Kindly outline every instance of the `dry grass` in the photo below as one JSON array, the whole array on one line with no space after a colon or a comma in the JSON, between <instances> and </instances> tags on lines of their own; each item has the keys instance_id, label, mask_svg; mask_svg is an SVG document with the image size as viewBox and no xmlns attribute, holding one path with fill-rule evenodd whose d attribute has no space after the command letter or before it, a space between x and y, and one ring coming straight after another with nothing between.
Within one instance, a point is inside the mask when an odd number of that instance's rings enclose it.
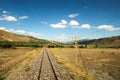
<instances>
[{"instance_id":1,"label":"dry grass","mask_svg":"<svg viewBox=\"0 0 120 80\"><path fill-rule=\"evenodd\" d=\"M80 56L80 55L76 49L72 48L74 49L66 48L55 48L53 49L49 49L50 51L54 56L58 62L59 63L61 64L69 71L83 77L84 78L83 79L92 80L101 79L105 80L110 79L114 79L118 80L120 79L119 75L120 71L119 72L120 68L120 50L116 49L80 49L81 52L85 60L85 63L87 67L87 70L89 74L87 76L86 74L83 66L82 63ZM78 76L74 75L73 74L74 79L81 80L82 78L81 77L79 78L75 78ZM77 56L78 61L76 64L75 58L75 54L78 53Z\"/></svg>"},{"instance_id":2,"label":"dry grass","mask_svg":"<svg viewBox=\"0 0 120 80\"><path fill-rule=\"evenodd\" d=\"M19 48L17 49L2 49L0 53L2 54L1 58L0 59L0 63L3 63L1 64L0 65L0 76L1 78L5 77L16 69L22 66L26 65L37 56L39 52L37 52L41 49L26 48ZM27 72L29 66L27 66L26 69Z\"/></svg>"},{"instance_id":3,"label":"dry grass","mask_svg":"<svg viewBox=\"0 0 120 80\"><path fill-rule=\"evenodd\" d=\"M19 57L27 53L28 52L33 50L33 48L29 48L23 47L22 48L12 49L0 49L0 65L1 65L8 62L9 61Z\"/></svg>"},{"instance_id":4,"label":"dry grass","mask_svg":"<svg viewBox=\"0 0 120 80\"><path fill-rule=\"evenodd\" d=\"M27 42L31 40L35 41L39 41L36 39L34 39L27 36L18 35L13 33L7 32L3 30L0 30L0 40L7 41L15 41L19 42L17 41L23 42L21 41Z\"/></svg>"}]
</instances>

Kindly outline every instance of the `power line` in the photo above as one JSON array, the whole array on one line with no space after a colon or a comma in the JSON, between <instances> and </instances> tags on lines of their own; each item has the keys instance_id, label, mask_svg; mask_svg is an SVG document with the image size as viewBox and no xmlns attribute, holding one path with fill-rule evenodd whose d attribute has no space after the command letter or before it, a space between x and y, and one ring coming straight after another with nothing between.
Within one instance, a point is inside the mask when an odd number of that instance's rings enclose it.
<instances>
[{"instance_id":1,"label":"power line","mask_svg":"<svg viewBox=\"0 0 120 80\"><path fill-rule=\"evenodd\" d=\"M74 39L75 43L75 47L77 51L78 51L78 53L76 53L73 55L75 55L75 59L76 65L80 64L78 62L78 54L79 52L80 55L80 57L82 61L83 66L85 70L86 74L88 74L87 68L85 62L85 60L82 55L81 50L80 50L78 45L78 41L77 41L79 37L76 36L72 37Z\"/></svg>"}]
</instances>

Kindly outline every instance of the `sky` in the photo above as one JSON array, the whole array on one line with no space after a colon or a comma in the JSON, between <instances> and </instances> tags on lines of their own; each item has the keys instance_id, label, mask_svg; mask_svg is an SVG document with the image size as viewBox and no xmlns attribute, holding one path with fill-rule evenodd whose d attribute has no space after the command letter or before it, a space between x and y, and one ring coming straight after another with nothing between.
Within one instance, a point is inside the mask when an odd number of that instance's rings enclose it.
<instances>
[{"instance_id":1,"label":"sky","mask_svg":"<svg viewBox=\"0 0 120 80\"><path fill-rule=\"evenodd\" d=\"M45 39L59 41L67 41L72 40L72 37L77 36L80 38L78 39L93 39L105 37L116 36L120 35L120 0L0 0L0 29L3 30L14 33L22 35L26 35L36 37L41 39Z\"/></svg>"}]
</instances>

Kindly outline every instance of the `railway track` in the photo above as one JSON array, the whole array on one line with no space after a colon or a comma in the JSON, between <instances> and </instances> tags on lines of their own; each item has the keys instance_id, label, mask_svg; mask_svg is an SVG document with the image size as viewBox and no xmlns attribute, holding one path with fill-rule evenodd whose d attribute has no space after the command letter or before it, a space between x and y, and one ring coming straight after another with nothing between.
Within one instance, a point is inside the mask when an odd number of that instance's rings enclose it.
<instances>
[{"instance_id":1,"label":"railway track","mask_svg":"<svg viewBox=\"0 0 120 80\"><path fill-rule=\"evenodd\" d=\"M60 79L60 75L58 75L58 72L56 70L52 61L52 59L49 53L46 48L44 48L42 53L41 56L40 67L39 71L38 80L63 80L61 79Z\"/></svg>"},{"instance_id":2,"label":"railway track","mask_svg":"<svg viewBox=\"0 0 120 80\"><path fill-rule=\"evenodd\" d=\"M24 65L22 68L18 69L17 70L6 77L5 80L72 80L69 75L63 67L58 64L57 63L55 59L49 52L46 48L43 48L38 56L30 63L29 63L28 67L29 65L29 70L27 71L25 71L26 67Z\"/></svg>"}]
</instances>

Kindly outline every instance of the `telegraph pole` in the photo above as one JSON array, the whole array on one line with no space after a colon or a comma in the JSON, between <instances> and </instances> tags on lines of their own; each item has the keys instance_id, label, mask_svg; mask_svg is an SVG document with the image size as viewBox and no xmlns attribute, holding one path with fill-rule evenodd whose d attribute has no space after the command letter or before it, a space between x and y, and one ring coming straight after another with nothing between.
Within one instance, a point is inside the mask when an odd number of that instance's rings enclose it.
<instances>
[{"instance_id":1,"label":"telegraph pole","mask_svg":"<svg viewBox=\"0 0 120 80\"><path fill-rule=\"evenodd\" d=\"M73 38L75 42L75 47L77 51L78 49L78 44L77 39L80 37L74 36L76 37L71 37ZM78 64L78 53L74 53L75 61L75 62L78 67L79 62Z\"/></svg>"},{"instance_id":2,"label":"telegraph pole","mask_svg":"<svg viewBox=\"0 0 120 80\"><path fill-rule=\"evenodd\" d=\"M83 66L85 70L86 74L88 74L87 68L85 62L85 61L80 50L78 45L78 41L77 41L79 37L75 36L76 37L71 37L74 39L75 43L75 47L77 51L79 52L77 53L73 54L75 55L75 60L77 67L79 63L78 64L78 53L81 55L80 56L80 57L82 61Z\"/></svg>"}]
</instances>

